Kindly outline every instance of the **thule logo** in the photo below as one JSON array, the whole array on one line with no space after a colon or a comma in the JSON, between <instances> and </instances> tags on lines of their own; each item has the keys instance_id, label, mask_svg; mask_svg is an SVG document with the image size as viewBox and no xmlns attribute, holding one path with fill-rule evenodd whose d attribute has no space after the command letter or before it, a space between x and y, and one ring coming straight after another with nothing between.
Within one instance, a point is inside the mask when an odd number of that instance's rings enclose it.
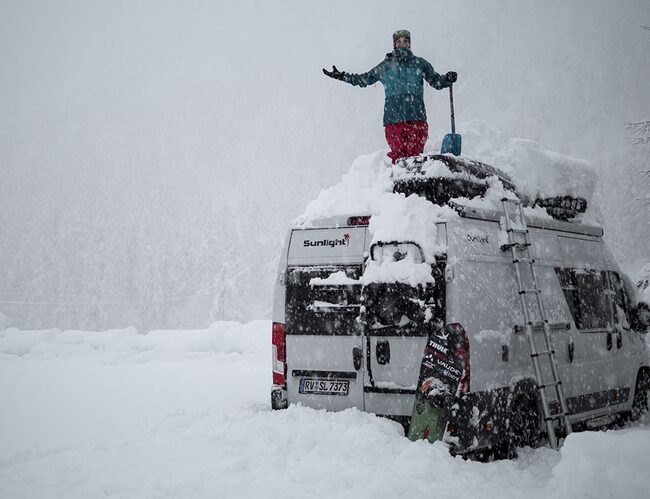
<instances>
[{"instance_id":1,"label":"thule logo","mask_svg":"<svg viewBox=\"0 0 650 499\"><path fill-rule=\"evenodd\" d=\"M448 353L448 349L447 348L432 341L429 341L428 346L429 347L433 350L434 349L444 354L446 354Z\"/></svg>"},{"instance_id":2,"label":"thule logo","mask_svg":"<svg viewBox=\"0 0 650 499\"><path fill-rule=\"evenodd\" d=\"M349 246L350 242L350 236L347 232L342 239L333 239L313 240L307 239L303 241L303 247L321 247L325 246L333 248L337 246Z\"/></svg>"}]
</instances>

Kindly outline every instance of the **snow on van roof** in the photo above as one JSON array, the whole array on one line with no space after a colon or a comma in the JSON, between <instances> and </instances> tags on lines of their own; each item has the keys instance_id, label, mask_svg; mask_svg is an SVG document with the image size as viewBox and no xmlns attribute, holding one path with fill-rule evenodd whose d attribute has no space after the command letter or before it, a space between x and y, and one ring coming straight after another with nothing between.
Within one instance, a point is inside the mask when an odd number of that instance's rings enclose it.
<instances>
[{"instance_id":1,"label":"snow on van roof","mask_svg":"<svg viewBox=\"0 0 650 499\"><path fill-rule=\"evenodd\" d=\"M498 168L510 175L520 192L531 199L564 196L583 197L589 202L595 190L598 179L596 168L591 162L575 158L551 151L532 140L510 137L500 129L479 120L473 120L459 125L458 132L463 136L463 155Z\"/></svg>"},{"instance_id":2,"label":"snow on van roof","mask_svg":"<svg viewBox=\"0 0 650 499\"><path fill-rule=\"evenodd\" d=\"M404 174L399 168L392 167L385 150L358 157L339 183L321 191L315 200L309 203L304 213L292 224L296 228L306 228L318 225L317 220L339 216L370 216L369 232L372 238L370 245L380 242L407 241L417 243L423 250L425 263L433 263L436 255L445 251L436 238L436 221L447 221L459 215L452 207L433 204L422 197L393 192L394 180ZM478 121L472 121L460 128L463 137L466 159L477 160L497 167L512 178L520 193L530 198L572 195L590 198L596 184L596 175L588 162L554 153L529 140L508 138L502 131ZM414 268L407 272L404 263L388 262L369 262L366 271L381 282L429 282L430 276ZM487 190L483 197L455 198L456 203L470 207L501 210L501 198L515 196L494 176L486 178ZM421 173L426 176L457 177L463 175L451 171L441 160L431 159L424 164ZM551 218L543 207L526 208L526 215L538 218Z\"/></svg>"},{"instance_id":3,"label":"snow on van roof","mask_svg":"<svg viewBox=\"0 0 650 499\"><path fill-rule=\"evenodd\" d=\"M582 197L590 202L598 179L594 166L590 162L560 154L546 149L534 141L509 137L501 130L477 119L463 124L458 128L463 136L463 158L471 160L476 160L499 169L512 178L519 193L530 200L560 196ZM321 191L317 198L309 203L303 215L294 222L299 226L307 226L316 219L340 215L374 215L382 205L400 194L392 193L394 180L405 175L401 168L392 167L385 150L358 157L338 184ZM501 197L510 195L496 177L486 178L489 188L483 198L458 199L459 204L465 204L477 208L499 209ZM463 177L460 173L453 172L441 161L431 160L422 165L421 171L425 176L448 177ZM545 210L540 208L529 212L534 216L549 218Z\"/></svg>"},{"instance_id":4,"label":"snow on van roof","mask_svg":"<svg viewBox=\"0 0 650 499\"><path fill-rule=\"evenodd\" d=\"M452 208L433 204L421 197L413 195L407 197L402 194L392 192L391 166L384 150L356 158L349 172L343 175L341 182L321 192L317 198L308 205L304 214L296 220L294 225L298 227L309 227L316 219L338 215L371 215L369 231L372 236L372 243L395 241L411 241L417 243L423 250L426 262L433 262L436 255L445 250L436 245L436 228L434 222L438 220L443 221L458 215Z\"/></svg>"}]
</instances>

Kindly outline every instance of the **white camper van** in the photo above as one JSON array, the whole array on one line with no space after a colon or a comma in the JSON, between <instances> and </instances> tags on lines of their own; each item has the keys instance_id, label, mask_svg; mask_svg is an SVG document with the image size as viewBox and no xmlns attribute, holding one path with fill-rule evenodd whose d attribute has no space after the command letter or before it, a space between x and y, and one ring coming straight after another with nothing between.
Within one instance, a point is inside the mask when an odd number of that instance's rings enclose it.
<instances>
[{"instance_id":1,"label":"white camper van","mask_svg":"<svg viewBox=\"0 0 650 499\"><path fill-rule=\"evenodd\" d=\"M508 436L516 435L518 445L535 443L536 435L544 430L543 412L540 408L540 388L547 396L551 414L562 411L554 390L541 388L532 361L520 298L523 288L535 287L519 271L505 237L504 211L455 205L455 215L435 223L436 247L443 248L431 264L431 282L414 286L404 283L368 283L361 278L368 263L381 258L424 260L419 245L411 241L387 241L372 245L368 227L370 217L363 213L319 219L307 227L293 228L288 233L276 282L273 318L273 369L272 408L280 409L296 403L334 411L353 407L397 420L408 427L424 348L431 330L452 324L469 344L464 392L457 402L449 430L457 453L472 452L501 445ZM598 226L528 215L523 222L545 316L530 319L533 334L542 337L542 321L547 323L569 419L574 429L604 425L624 416L638 417L647 406L647 390L650 385L648 348L645 339L649 321L639 315L632 289L603 240L603 230ZM548 363L541 363L541 375L548 380L555 378Z\"/></svg>"}]
</instances>

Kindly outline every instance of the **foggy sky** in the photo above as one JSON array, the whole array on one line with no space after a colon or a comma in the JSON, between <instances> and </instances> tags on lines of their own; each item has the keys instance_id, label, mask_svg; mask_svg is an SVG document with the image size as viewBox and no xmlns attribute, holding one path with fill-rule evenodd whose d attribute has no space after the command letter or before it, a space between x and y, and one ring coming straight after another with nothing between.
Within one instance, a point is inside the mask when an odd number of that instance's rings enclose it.
<instances>
[{"instance_id":1,"label":"foggy sky","mask_svg":"<svg viewBox=\"0 0 650 499\"><path fill-rule=\"evenodd\" d=\"M454 93L460 134L463 122L478 118L503 129L508 135L536 140L548 149L594 161L601 169L613 196L623 199L636 182L629 174L638 155L626 142L624 122L650 117L650 35L640 26L650 24L649 1L462 1L458 2L300 1L255 2L175 1L0 1L0 309L11 324L23 327L104 327L136 324L140 327L199 327L219 318L244 320L268 315L274 260L287 225L318 192L338 180L357 156L385 148L382 124L383 90L380 84L362 90L324 77L320 69L335 64L343 71L365 72L381 61L391 47L391 33L397 29L411 29L414 53L429 60L440 73L455 69L460 77ZM431 145L448 130L448 105L446 93L425 88ZM612 244L618 257L635 258L646 252L637 225L623 221L609 229L619 239L628 233L633 244ZM111 311L56 303L113 303ZM617 170L626 180L618 185Z\"/></svg>"}]
</instances>

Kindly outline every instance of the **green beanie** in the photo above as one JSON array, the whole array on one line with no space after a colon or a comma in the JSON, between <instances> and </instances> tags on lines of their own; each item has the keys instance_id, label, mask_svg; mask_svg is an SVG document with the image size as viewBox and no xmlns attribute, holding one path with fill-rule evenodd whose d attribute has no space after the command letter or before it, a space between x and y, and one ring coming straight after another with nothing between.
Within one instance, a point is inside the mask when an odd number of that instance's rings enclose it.
<instances>
[{"instance_id":1,"label":"green beanie","mask_svg":"<svg viewBox=\"0 0 650 499\"><path fill-rule=\"evenodd\" d=\"M409 31L407 30L399 30L393 33L393 42L397 41L398 39L403 37L408 39L410 40L411 39L411 35Z\"/></svg>"}]
</instances>

